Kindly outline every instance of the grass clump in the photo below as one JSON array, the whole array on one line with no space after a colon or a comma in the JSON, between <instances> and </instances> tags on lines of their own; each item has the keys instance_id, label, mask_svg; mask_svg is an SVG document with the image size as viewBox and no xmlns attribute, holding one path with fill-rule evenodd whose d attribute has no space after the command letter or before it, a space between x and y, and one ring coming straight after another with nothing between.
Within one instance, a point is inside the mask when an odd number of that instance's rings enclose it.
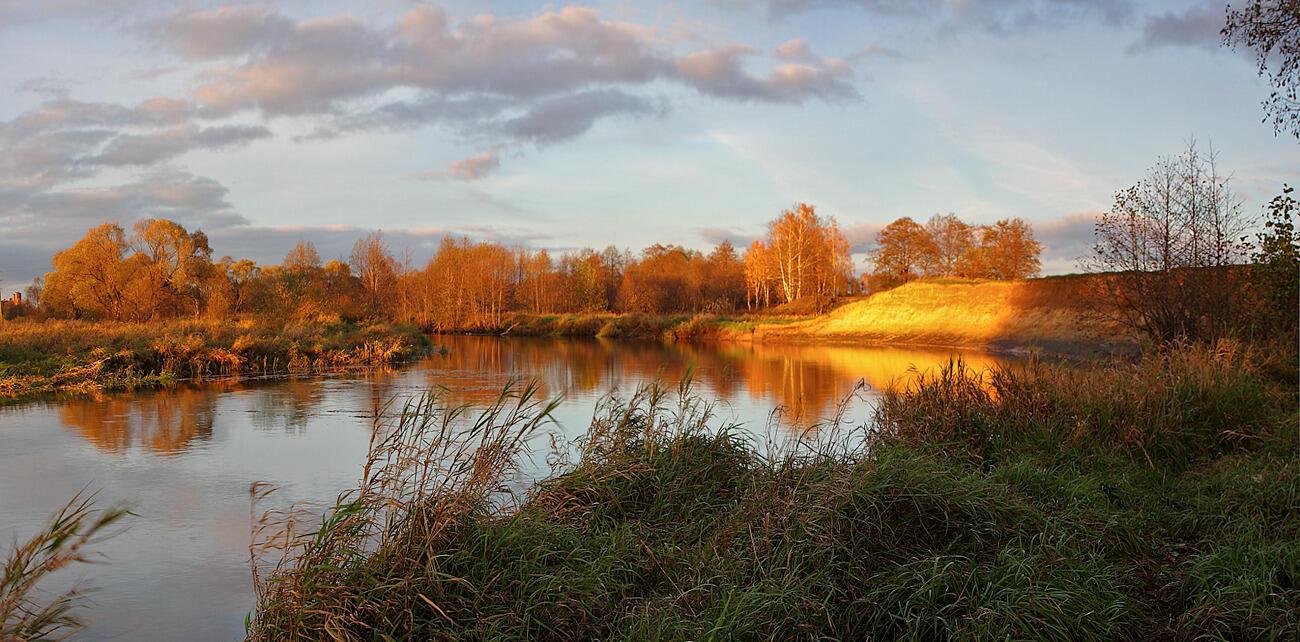
<instances>
[{"instance_id":1,"label":"grass clump","mask_svg":"<svg viewBox=\"0 0 1300 642\"><path fill-rule=\"evenodd\" d=\"M1259 374L1250 352L1185 348L1135 362L1076 367L1039 363L974 373L959 362L886 393L872 422L855 429L834 418L798 440L762 444L714 418L711 405L688 390L651 386L601 403L586 435L557 457L552 475L524 490L516 476L529 436L549 411L531 388L511 387L496 403L474 413L424 398L378 434L362 483L327 512L319 530L293 539L296 548L263 578L249 639L617 640L956 639L1286 639L1300 633L1300 592L1295 571L1300 551L1300 473L1294 392Z\"/></svg>"}]
</instances>

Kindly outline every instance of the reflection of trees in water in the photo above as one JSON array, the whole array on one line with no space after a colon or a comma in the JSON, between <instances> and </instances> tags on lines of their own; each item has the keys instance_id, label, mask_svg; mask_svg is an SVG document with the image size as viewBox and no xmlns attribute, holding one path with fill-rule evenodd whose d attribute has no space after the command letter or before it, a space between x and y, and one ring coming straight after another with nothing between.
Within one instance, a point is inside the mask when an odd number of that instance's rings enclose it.
<instances>
[{"instance_id":1,"label":"reflection of trees in water","mask_svg":"<svg viewBox=\"0 0 1300 642\"><path fill-rule=\"evenodd\" d=\"M451 349L447 355L436 358L427 374L429 385L449 387L456 403L482 403L496 396L505 380L513 376L538 378L547 397L567 392L602 393L616 386L626 388L632 381L657 378L675 384L689 373L725 402L747 394L751 400L771 399L784 408L785 418L803 426L827 417L862 379L878 391L911 378L913 369L923 371L937 368L956 355L954 351L821 345L791 345L769 344L719 346L538 338L444 337L439 341ZM988 354L964 354L968 366L986 368L998 361Z\"/></svg>"},{"instance_id":2,"label":"reflection of trees in water","mask_svg":"<svg viewBox=\"0 0 1300 642\"><path fill-rule=\"evenodd\" d=\"M98 400L71 400L62 404L60 411L62 423L73 428L95 447L112 452L126 451L135 445L160 453L174 453L186 450L195 441L211 440L217 396L224 390L217 387L205 386L194 388L183 388L141 396L116 396Z\"/></svg>"},{"instance_id":3,"label":"reflection of trees in water","mask_svg":"<svg viewBox=\"0 0 1300 642\"><path fill-rule=\"evenodd\" d=\"M254 396L253 408L250 414L250 421L254 427L264 430L283 430L289 432L302 432L306 430L308 422L315 408L320 404L322 397L321 390L323 382L316 380L291 379L282 383L257 390Z\"/></svg>"}]
</instances>

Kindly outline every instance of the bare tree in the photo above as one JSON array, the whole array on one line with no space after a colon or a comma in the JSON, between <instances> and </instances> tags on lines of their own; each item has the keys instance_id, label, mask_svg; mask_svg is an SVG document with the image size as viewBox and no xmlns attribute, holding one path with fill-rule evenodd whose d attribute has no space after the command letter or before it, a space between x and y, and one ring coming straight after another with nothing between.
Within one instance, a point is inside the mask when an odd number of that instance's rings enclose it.
<instances>
[{"instance_id":1,"label":"bare tree","mask_svg":"<svg viewBox=\"0 0 1300 642\"><path fill-rule=\"evenodd\" d=\"M349 263L365 290L367 308L373 313L377 312L387 304L392 296L396 286L400 266L383 239L382 232L377 231L357 241L354 245Z\"/></svg>"},{"instance_id":2,"label":"bare tree","mask_svg":"<svg viewBox=\"0 0 1300 642\"><path fill-rule=\"evenodd\" d=\"M1096 240L1090 256L1082 261L1086 271L1107 274L1099 281L1108 312L1131 327L1159 340L1216 337L1232 317L1237 274L1232 267L1245 261L1247 248L1242 239L1249 223L1230 185L1231 177L1219 174L1215 150L1201 151L1193 139L1179 157L1160 158L1142 181L1115 194L1114 206L1100 217L1095 229Z\"/></svg>"}]
</instances>

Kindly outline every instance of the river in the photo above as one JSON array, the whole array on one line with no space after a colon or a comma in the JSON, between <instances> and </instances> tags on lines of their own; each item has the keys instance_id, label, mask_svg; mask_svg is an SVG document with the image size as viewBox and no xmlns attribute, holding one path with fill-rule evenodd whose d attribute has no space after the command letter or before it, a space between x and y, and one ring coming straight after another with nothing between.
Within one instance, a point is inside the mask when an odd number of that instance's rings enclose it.
<instances>
[{"instance_id":1,"label":"river","mask_svg":"<svg viewBox=\"0 0 1300 642\"><path fill-rule=\"evenodd\" d=\"M76 582L91 590L92 604L82 612L90 624L75 640L225 640L241 638L254 597L247 563L250 522L249 483L262 480L282 487L276 497L326 502L357 481L377 407L438 387L455 404L492 399L512 377L536 378L545 397L564 396L549 429L571 437L584 432L598 399L614 388L627 392L655 378L674 384L690 371L699 394L718 399L719 421L738 421L751 431L767 431L773 410L782 409L779 430L798 431L831 412L863 379L872 387L848 406L848 419L860 422L870 417L870 398L890 381L947 362L953 351L831 346L757 345L706 346L576 339L470 337L436 337L448 351L395 371L266 381L210 383L157 391L43 400L0 409L0 544L23 539L42 526L54 511L82 488L97 489L99 505L126 503L135 514L124 531L99 546L107 562L60 573L48 586L56 590ZM1000 357L968 351L963 357L975 368L994 364Z\"/></svg>"}]
</instances>

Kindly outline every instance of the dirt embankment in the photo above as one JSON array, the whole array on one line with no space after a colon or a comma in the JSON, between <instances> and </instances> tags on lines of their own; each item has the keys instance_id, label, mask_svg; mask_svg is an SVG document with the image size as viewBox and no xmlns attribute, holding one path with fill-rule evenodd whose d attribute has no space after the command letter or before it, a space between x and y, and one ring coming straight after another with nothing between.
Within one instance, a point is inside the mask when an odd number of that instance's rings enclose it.
<instances>
[{"instance_id":1,"label":"dirt embankment","mask_svg":"<svg viewBox=\"0 0 1300 642\"><path fill-rule=\"evenodd\" d=\"M991 348L996 349L1037 348L1060 352L1122 351L1136 346L1136 339L1125 328L1098 315L1088 293L1094 276L1066 276L1008 282L947 279L915 282L840 307L824 315L784 325L756 325L748 338L754 341L807 340Z\"/></svg>"}]
</instances>

